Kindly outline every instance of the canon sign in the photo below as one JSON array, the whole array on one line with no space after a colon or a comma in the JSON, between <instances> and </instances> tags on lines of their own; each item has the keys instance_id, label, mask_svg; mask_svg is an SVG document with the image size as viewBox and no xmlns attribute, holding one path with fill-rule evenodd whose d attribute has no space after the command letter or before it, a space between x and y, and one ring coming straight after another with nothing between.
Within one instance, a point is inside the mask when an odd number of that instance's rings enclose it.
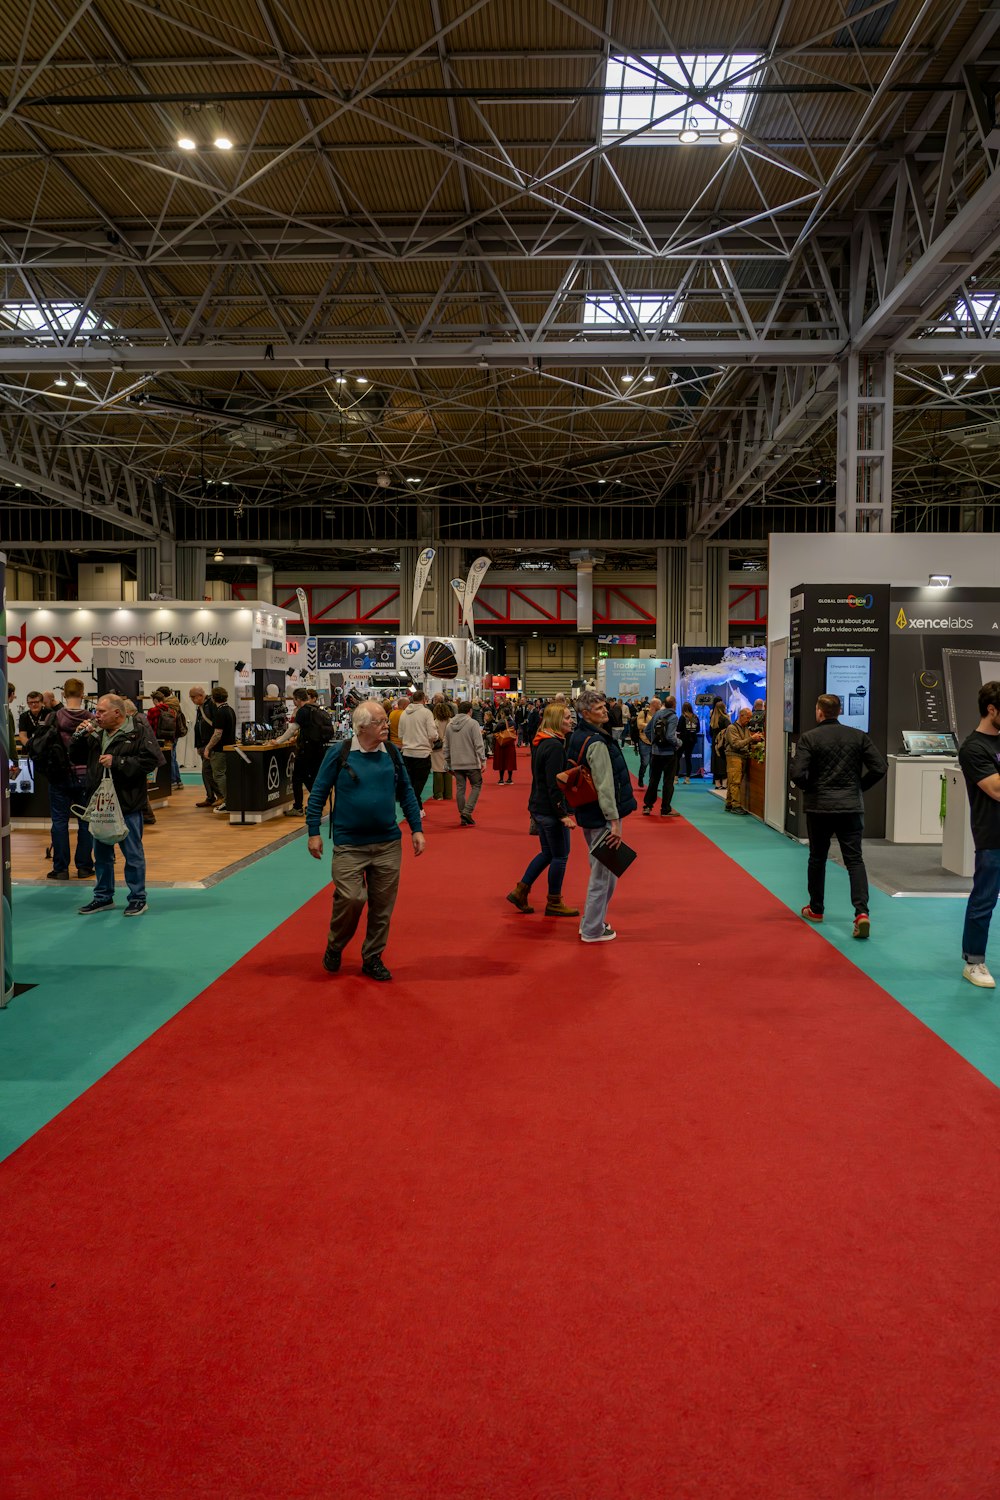
<instances>
[{"instance_id":1,"label":"canon sign","mask_svg":"<svg viewBox=\"0 0 1000 1500\"><path fill-rule=\"evenodd\" d=\"M14 666L27 658L38 664L47 664L68 661L80 665L81 660L76 650L82 637L78 636L66 640L58 636L36 635L28 639L26 621L15 634L8 636L8 662Z\"/></svg>"}]
</instances>

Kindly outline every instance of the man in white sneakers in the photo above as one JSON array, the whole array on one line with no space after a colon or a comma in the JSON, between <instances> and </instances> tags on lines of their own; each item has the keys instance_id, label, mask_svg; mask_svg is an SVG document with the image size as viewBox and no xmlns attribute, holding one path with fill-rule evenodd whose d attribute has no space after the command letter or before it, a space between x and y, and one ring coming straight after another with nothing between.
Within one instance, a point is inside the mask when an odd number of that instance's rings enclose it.
<instances>
[{"instance_id":1,"label":"man in white sneakers","mask_svg":"<svg viewBox=\"0 0 1000 1500\"><path fill-rule=\"evenodd\" d=\"M986 950L991 919L1000 891L1000 681L990 681L983 685L978 694L979 724L963 743L959 752L959 762L966 781L975 854L973 886L966 909L962 943L964 964L963 977L978 987L995 988L995 981L986 964Z\"/></svg>"}]
</instances>

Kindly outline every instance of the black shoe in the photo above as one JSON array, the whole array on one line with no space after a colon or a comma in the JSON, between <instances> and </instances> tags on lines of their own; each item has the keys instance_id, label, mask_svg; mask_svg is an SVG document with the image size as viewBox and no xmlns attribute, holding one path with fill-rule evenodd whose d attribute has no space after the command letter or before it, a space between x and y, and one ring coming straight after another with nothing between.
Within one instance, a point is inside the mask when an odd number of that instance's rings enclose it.
<instances>
[{"instance_id":1,"label":"black shoe","mask_svg":"<svg viewBox=\"0 0 1000 1500\"><path fill-rule=\"evenodd\" d=\"M92 900L89 904L79 909L79 914L89 914L112 909L114 905L114 901L106 901Z\"/></svg>"},{"instance_id":2,"label":"black shoe","mask_svg":"<svg viewBox=\"0 0 1000 1500\"><path fill-rule=\"evenodd\" d=\"M46 877L48 880L69 881L69 872L64 870L60 871L53 870L48 872Z\"/></svg>"},{"instance_id":3,"label":"black shoe","mask_svg":"<svg viewBox=\"0 0 1000 1500\"><path fill-rule=\"evenodd\" d=\"M651 815L652 811L652 808L648 806L643 806L642 811L642 815L647 816Z\"/></svg>"},{"instance_id":4,"label":"black shoe","mask_svg":"<svg viewBox=\"0 0 1000 1500\"><path fill-rule=\"evenodd\" d=\"M322 962L325 970L330 973L336 973L341 968L341 951L334 948L328 945L325 951Z\"/></svg>"},{"instance_id":5,"label":"black shoe","mask_svg":"<svg viewBox=\"0 0 1000 1500\"><path fill-rule=\"evenodd\" d=\"M392 979L391 973L382 961L381 956L377 956L363 963L361 972L365 975L381 982L386 982Z\"/></svg>"},{"instance_id":6,"label":"black shoe","mask_svg":"<svg viewBox=\"0 0 1000 1500\"><path fill-rule=\"evenodd\" d=\"M292 807L283 810L283 816L288 817L302 818L305 816L305 812L304 808L299 808Z\"/></svg>"},{"instance_id":7,"label":"black shoe","mask_svg":"<svg viewBox=\"0 0 1000 1500\"><path fill-rule=\"evenodd\" d=\"M471 816L461 815L460 820L462 826L475 826L474 820Z\"/></svg>"},{"instance_id":8,"label":"black shoe","mask_svg":"<svg viewBox=\"0 0 1000 1500\"><path fill-rule=\"evenodd\" d=\"M156 816L151 812L147 813L143 813L143 821L144 825L151 825L157 822Z\"/></svg>"},{"instance_id":9,"label":"black shoe","mask_svg":"<svg viewBox=\"0 0 1000 1500\"><path fill-rule=\"evenodd\" d=\"M76 872L78 878L83 879L93 879L96 875L96 869L93 867L86 867L84 868L78 868Z\"/></svg>"},{"instance_id":10,"label":"black shoe","mask_svg":"<svg viewBox=\"0 0 1000 1500\"><path fill-rule=\"evenodd\" d=\"M137 917L143 915L147 910L147 904L145 900L138 900L130 898L123 913L124 917Z\"/></svg>"}]
</instances>

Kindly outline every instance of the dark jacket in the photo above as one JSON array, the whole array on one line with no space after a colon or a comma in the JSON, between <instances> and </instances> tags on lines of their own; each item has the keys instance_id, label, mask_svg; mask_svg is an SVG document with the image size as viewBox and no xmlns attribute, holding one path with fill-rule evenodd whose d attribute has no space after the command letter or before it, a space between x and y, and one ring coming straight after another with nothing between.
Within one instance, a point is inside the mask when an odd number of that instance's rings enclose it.
<instances>
[{"instance_id":1,"label":"dark jacket","mask_svg":"<svg viewBox=\"0 0 1000 1500\"><path fill-rule=\"evenodd\" d=\"M532 815L560 819L569 815L570 809L566 803L556 778L566 767L566 743L561 736L542 732L532 749L532 784L528 802L528 810Z\"/></svg>"},{"instance_id":2,"label":"dark jacket","mask_svg":"<svg viewBox=\"0 0 1000 1500\"><path fill-rule=\"evenodd\" d=\"M630 773L622 751L609 734L581 719L578 727L572 734L567 745L567 761L578 761L583 753L596 783L599 778L598 768L594 764L593 756L609 756L617 815L620 820L636 810L637 804L633 791ZM582 805L576 809L574 815L579 826L586 828L600 828L609 820L599 802Z\"/></svg>"},{"instance_id":3,"label":"dark jacket","mask_svg":"<svg viewBox=\"0 0 1000 1500\"><path fill-rule=\"evenodd\" d=\"M86 788L88 795L93 793L104 776L104 769L99 763L102 754L110 753L112 757L111 775L123 813L132 813L142 810L147 796L147 774L165 763L148 724L135 720L131 730L117 735L110 743L106 753L102 748L103 735L100 731L82 732L75 737L69 748L70 761L86 767Z\"/></svg>"},{"instance_id":4,"label":"dark jacket","mask_svg":"<svg viewBox=\"0 0 1000 1500\"><path fill-rule=\"evenodd\" d=\"M654 756L671 756L676 754L678 721L675 710L663 707L647 723L645 733ZM659 723L664 726L666 743L661 746L656 743L656 727Z\"/></svg>"},{"instance_id":5,"label":"dark jacket","mask_svg":"<svg viewBox=\"0 0 1000 1500\"><path fill-rule=\"evenodd\" d=\"M791 783L802 789L804 811L817 813L863 812L863 793L887 774L887 762L868 735L857 729L843 725L836 719L826 719L800 737L790 772Z\"/></svg>"}]
</instances>

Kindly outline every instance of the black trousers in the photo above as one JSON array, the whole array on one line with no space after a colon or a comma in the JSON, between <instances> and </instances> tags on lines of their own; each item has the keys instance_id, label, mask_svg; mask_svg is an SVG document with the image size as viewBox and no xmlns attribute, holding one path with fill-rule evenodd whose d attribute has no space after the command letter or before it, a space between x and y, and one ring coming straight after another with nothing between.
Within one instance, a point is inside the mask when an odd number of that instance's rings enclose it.
<instances>
[{"instance_id":1,"label":"black trousers","mask_svg":"<svg viewBox=\"0 0 1000 1500\"><path fill-rule=\"evenodd\" d=\"M868 913L869 892L867 874L862 855L863 813L806 813L809 853L807 876L810 908L819 914L824 911L826 864L832 839L836 835L849 878L851 900L855 913Z\"/></svg>"},{"instance_id":2,"label":"black trousers","mask_svg":"<svg viewBox=\"0 0 1000 1500\"><path fill-rule=\"evenodd\" d=\"M682 746L680 750L680 756L683 762L684 770L684 774L689 780L693 772L693 764L696 745L694 742Z\"/></svg>"},{"instance_id":3,"label":"black trousers","mask_svg":"<svg viewBox=\"0 0 1000 1500\"><path fill-rule=\"evenodd\" d=\"M431 769L431 760L429 755L425 757L409 756L403 754L402 759L418 802L422 806L422 793Z\"/></svg>"},{"instance_id":4,"label":"black trousers","mask_svg":"<svg viewBox=\"0 0 1000 1500\"><path fill-rule=\"evenodd\" d=\"M654 749L650 759L649 779L644 798L644 806L650 808L654 806L662 777L661 814L668 813L671 809L675 781L677 758L674 754L667 755L657 754Z\"/></svg>"},{"instance_id":5,"label":"black trousers","mask_svg":"<svg viewBox=\"0 0 1000 1500\"><path fill-rule=\"evenodd\" d=\"M302 809L304 799L304 789L311 790L325 751L326 746L307 743L301 745L296 749L292 766L292 785L293 805L295 809Z\"/></svg>"},{"instance_id":6,"label":"black trousers","mask_svg":"<svg viewBox=\"0 0 1000 1500\"><path fill-rule=\"evenodd\" d=\"M209 759L205 757L200 760L202 778L206 800L221 800L221 794L214 777Z\"/></svg>"}]
</instances>

